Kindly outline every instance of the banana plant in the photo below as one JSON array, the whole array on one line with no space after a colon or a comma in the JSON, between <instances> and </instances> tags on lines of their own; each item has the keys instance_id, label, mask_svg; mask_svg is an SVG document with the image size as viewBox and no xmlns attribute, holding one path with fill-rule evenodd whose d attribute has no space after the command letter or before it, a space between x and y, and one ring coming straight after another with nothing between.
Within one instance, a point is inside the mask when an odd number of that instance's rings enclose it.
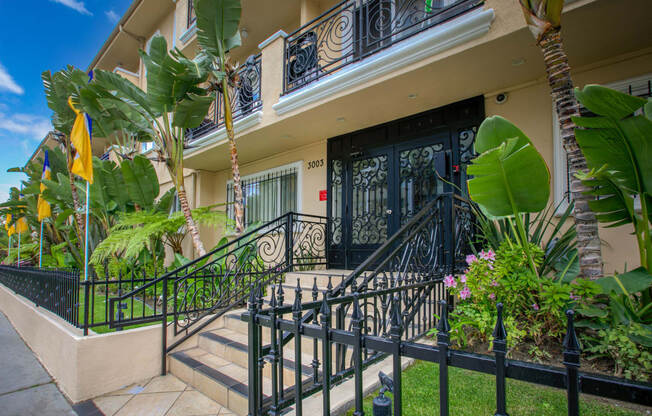
<instances>
[{"instance_id":1,"label":"banana plant","mask_svg":"<svg viewBox=\"0 0 652 416\"><path fill-rule=\"evenodd\" d=\"M591 194L600 198L589 202L589 206L597 215L598 221L617 227L626 224L632 224L638 245L641 265L648 270L652 270L652 241L650 227L652 223L652 120L644 115L644 107L649 104L647 100L626 94L597 85L587 85L581 90L577 89L575 93L578 101L595 115L591 117L573 117L573 121L578 127L575 133L579 145L586 157L590 171L584 174L578 175L589 189ZM636 206L636 202L640 202L640 209Z\"/></svg>"},{"instance_id":2,"label":"banana plant","mask_svg":"<svg viewBox=\"0 0 652 416\"><path fill-rule=\"evenodd\" d=\"M476 138L475 149L479 154L468 168L468 174L474 177L468 181L469 195L488 215L495 217L506 217L515 223L515 233L528 258L531 269L535 274L539 273L530 250L528 233L525 228L522 215L526 213L537 213L545 209L549 199L550 189L550 173L543 158L526 135L512 123L499 116L488 117L481 125Z\"/></svg>"},{"instance_id":3,"label":"banana plant","mask_svg":"<svg viewBox=\"0 0 652 416\"><path fill-rule=\"evenodd\" d=\"M164 36L156 36L152 39L149 54L141 50L140 54L147 70L147 93L124 78L111 72L99 70L95 72L95 81L82 89L80 99L82 107L91 115L97 115L104 119L117 118L123 123L134 123L140 132L154 142L159 161L164 163L175 186L185 221L197 255L204 255L205 251L198 228L192 215L185 188L183 156L185 145L185 133L187 129L199 126L206 116L213 100L200 85L208 79L208 61L200 56L194 60L187 59L178 49L168 51Z\"/></svg>"},{"instance_id":4,"label":"banana plant","mask_svg":"<svg viewBox=\"0 0 652 416\"><path fill-rule=\"evenodd\" d=\"M233 65L228 56L229 51L241 45L240 33L238 29L240 22L242 9L240 0L193 0L194 10L196 11L197 39L203 53L210 58L212 69L210 73L212 89L221 93L224 111L224 123L230 147L234 194L235 228L238 234L244 231L243 197L234 128L231 101L229 86L238 82L237 65Z\"/></svg>"},{"instance_id":5,"label":"banana plant","mask_svg":"<svg viewBox=\"0 0 652 416\"><path fill-rule=\"evenodd\" d=\"M587 203L592 197L577 175L586 169L586 161L575 139L574 125L570 117L579 115L579 107L573 93L573 83L567 56L564 49L561 36L561 22L564 0L519 0L527 24L543 54L547 77L559 122L560 135L566 154L569 173L569 188L571 197L574 202L574 219L578 237L578 254L581 274L585 277L596 278L602 276L602 261L601 244L598 232L598 223Z\"/></svg>"}]
</instances>

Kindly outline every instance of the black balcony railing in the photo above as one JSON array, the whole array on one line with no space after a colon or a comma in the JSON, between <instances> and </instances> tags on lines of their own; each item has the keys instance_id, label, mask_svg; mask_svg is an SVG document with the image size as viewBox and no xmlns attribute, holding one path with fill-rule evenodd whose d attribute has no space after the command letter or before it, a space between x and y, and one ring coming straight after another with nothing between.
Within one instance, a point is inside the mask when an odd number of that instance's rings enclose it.
<instances>
[{"instance_id":1,"label":"black balcony railing","mask_svg":"<svg viewBox=\"0 0 652 416\"><path fill-rule=\"evenodd\" d=\"M347 65L360 60L422 31L451 19L482 4L483 0L346 0L341 2L288 36L285 41L284 93L289 93L338 70Z\"/></svg>"},{"instance_id":2,"label":"black balcony railing","mask_svg":"<svg viewBox=\"0 0 652 416\"><path fill-rule=\"evenodd\" d=\"M194 8L193 0L187 0L188 6L187 11L188 9L187 18L187 28L190 28L197 18L196 15Z\"/></svg>"},{"instance_id":3,"label":"black balcony railing","mask_svg":"<svg viewBox=\"0 0 652 416\"><path fill-rule=\"evenodd\" d=\"M235 121L252 113L262 107L261 88L261 54L250 56L247 60L238 70L238 76L234 83L229 87L229 96L231 105L233 120ZM222 127L224 123L224 105L223 98L220 92L216 92L216 99L210 107L207 117L199 127L188 130L186 134L187 141L190 142L206 134Z\"/></svg>"}]
</instances>

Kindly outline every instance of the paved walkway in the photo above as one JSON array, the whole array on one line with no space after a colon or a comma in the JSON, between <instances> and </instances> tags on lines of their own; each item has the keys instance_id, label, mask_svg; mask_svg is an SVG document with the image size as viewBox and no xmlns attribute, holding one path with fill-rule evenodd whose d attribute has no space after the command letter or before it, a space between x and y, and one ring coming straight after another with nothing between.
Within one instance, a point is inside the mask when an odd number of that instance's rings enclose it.
<instances>
[{"instance_id":1,"label":"paved walkway","mask_svg":"<svg viewBox=\"0 0 652 416\"><path fill-rule=\"evenodd\" d=\"M48 415L57 416L61 415L72 416L77 415L57 387L50 376L44 369L4 315L0 312L0 415L5 416L37 416Z\"/></svg>"}]
</instances>

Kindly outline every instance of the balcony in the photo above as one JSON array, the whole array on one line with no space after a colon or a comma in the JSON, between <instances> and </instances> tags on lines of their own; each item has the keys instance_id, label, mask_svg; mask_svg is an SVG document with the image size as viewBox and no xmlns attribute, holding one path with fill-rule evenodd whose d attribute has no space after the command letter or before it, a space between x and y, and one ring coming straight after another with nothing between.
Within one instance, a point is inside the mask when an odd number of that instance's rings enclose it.
<instances>
[{"instance_id":1,"label":"balcony","mask_svg":"<svg viewBox=\"0 0 652 416\"><path fill-rule=\"evenodd\" d=\"M358 62L426 30L441 24L483 4L483 0L370 0L362 2L358 0L344 0L286 37L285 41L284 58L283 94L288 94L302 88L346 67L351 64Z\"/></svg>"},{"instance_id":2,"label":"balcony","mask_svg":"<svg viewBox=\"0 0 652 416\"><path fill-rule=\"evenodd\" d=\"M237 78L229 87L229 95L233 119L234 122L242 119L256 112L262 108L261 87L261 54L250 56L244 64L239 68ZM189 129L186 134L186 141L190 143L222 128L224 124L224 106L222 92L216 92L216 98L211 106L207 117L198 128Z\"/></svg>"}]
</instances>

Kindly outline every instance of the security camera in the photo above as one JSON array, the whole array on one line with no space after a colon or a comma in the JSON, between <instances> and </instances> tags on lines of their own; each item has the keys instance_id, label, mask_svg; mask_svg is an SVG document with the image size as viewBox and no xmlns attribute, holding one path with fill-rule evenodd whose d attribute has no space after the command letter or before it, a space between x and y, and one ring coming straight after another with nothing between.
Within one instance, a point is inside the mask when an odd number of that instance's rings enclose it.
<instances>
[{"instance_id":1,"label":"security camera","mask_svg":"<svg viewBox=\"0 0 652 416\"><path fill-rule=\"evenodd\" d=\"M498 104L504 104L508 99L508 94L506 93L498 93L495 98L495 102Z\"/></svg>"}]
</instances>

